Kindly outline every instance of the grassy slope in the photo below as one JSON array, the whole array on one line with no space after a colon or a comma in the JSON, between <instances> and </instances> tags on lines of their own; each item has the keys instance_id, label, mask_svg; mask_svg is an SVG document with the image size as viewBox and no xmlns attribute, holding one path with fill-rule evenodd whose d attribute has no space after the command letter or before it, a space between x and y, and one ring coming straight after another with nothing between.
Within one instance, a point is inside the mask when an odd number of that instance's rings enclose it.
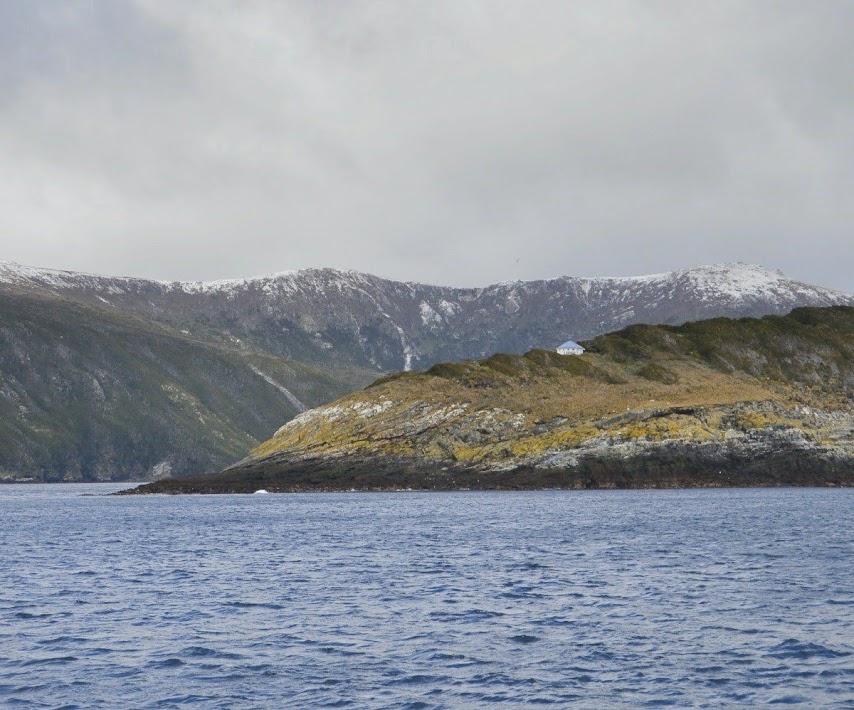
<instances>
[{"instance_id":1,"label":"grassy slope","mask_svg":"<svg viewBox=\"0 0 854 710\"><path fill-rule=\"evenodd\" d=\"M159 462L168 460L178 475L220 468L243 456L296 411L284 395L250 369L250 363L290 389L311 407L347 392L353 380L369 381L370 373L355 370L331 373L259 353L245 353L195 340L165 326L104 308L84 306L49 296L5 289L0 296L0 472L50 480L75 479L121 479L141 476Z\"/></svg>"},{"instance_id":2,"label":"grassy slope","mask_svg":"<svg viewBox=\"0 0 854 710\"><path fill-rule=\"evenodd\" d=\"M741 402L773 402L786 409L803 405L832 410L851 410L854 387L854 309L846 307L823 309L798 309L788 316L757 319L717 319L678 326L635 326L587 342L588 352L582 357L565 357L544 351L533 351L524 356L496 355L486 360L436 366L427 372L398 374L376 382L369 390L347 396L334 405L346 415L317 416L298 426L288 426L255 451L256 458L284 452L321 455L360 451L477 461L529 454L579 443L609 429L636 437L688 435L701 439L708 434L674 411L670 417L636 417L632 413L688 408L712 409ZM435 426L437 407L464 407L462 414L440 413L441 424ZM381 406L381 414L361 417L358 412ZM476 419L488 416L479 434ZM424 420L424 431L418 431L419 415ZM462 425L465 436L454 433ZM719 422L706 422L713 429Z\"/></svg>"},{"instance_id":3,"label":"grassy slope","mask_svg":"<svg viewBox=\"0 0 854 710\"><path fill-rule=\"evenodd\" d=\"M854 412L854 307L797 310L788 316L757 319L717 319L678 326L634 326L587 342L588 352L580 358L535 350L524 356L496 355L485 360L439 365L424 373L399 373L297 418L255 450L253 456L219 474L158 482L140 492L251 492L259 488L274 490L319 490L405 488L502 488L723 485L850 485L854 478L851 417ZM652 458L600 458L619 446L657 452ZM575 464L541 464L556 453L583 452ZM820 452L841 444L850 453L828 458ZM724 458L706 458L707 443ZM805 453L794 456L800 441L807 441Z\"/></svg>"}]
</instances>

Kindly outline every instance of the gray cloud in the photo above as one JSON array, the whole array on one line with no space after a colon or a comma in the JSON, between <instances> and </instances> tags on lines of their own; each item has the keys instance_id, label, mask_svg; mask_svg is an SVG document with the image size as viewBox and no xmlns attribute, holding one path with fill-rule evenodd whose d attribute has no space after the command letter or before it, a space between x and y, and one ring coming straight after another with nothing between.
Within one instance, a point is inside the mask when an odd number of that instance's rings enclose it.
<instances>
[{"instance_id":1,"label":"gray cloud","mask_svg":"<svg viewBox=\"0 0 854 710\"><path fill-rule=\"evenodd\" d=\"M854 200L854 56L849 49L854 10L849 2L464 2L398 3L113 1L50 3L8 0L0 6L0 257L32 264L170 278L213 278L323 265L360 269L392 277L459 284L571 274L642 273L702 263L739 260L761 263L813 282L854 290Z\"/></svg>"}]
</instances>

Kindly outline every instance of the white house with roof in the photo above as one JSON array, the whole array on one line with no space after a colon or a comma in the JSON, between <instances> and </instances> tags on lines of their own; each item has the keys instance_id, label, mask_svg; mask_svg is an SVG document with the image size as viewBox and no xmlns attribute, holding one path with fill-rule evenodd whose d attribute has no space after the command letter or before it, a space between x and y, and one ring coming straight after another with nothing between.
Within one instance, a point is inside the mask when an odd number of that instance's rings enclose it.
<instances>
[{"instance_id":1,"label":"white house with roof","mask_svg":"<svg viewBox=\"0 0 854 710\"><path fill-rule=\"evenodd\" d=\"M556 350L560 355L582 355L584 352L584 348L576 342L570 340L559 346Z\"/></svg>"}]
</instances>

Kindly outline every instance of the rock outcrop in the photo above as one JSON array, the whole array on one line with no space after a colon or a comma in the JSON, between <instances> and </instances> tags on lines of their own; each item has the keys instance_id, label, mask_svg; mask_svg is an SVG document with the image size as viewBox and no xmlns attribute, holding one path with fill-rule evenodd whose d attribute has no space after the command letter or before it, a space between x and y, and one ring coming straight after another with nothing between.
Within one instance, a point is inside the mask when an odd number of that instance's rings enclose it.
<instances>
[{"instance_id":1,"label":"rock outcrop","mask_svg":"<svg viewBox=\"0 0 854 710\"><path fill-rule=\"evenodd\" d=\"M584 343L587 353L572 357L535 349L523 356L497 355L485 360L438 365L423 373L402 373L384 378L367 389L297 416L241 462L217 475L155 483L147 492L243 491L253 487L276 491L423 488L673 487L743 485L854 485L854 307L835 307L824 309L797 309L787 316L756 319L716 319L677 326L634 326Z\"/></svg>"}]
</instances>

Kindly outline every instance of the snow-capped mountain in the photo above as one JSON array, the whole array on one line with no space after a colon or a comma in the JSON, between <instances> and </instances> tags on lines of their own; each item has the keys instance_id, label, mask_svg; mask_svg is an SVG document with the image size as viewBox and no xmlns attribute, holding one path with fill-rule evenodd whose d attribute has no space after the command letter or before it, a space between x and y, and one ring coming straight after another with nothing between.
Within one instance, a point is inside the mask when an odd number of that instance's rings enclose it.
<instances>
[{"instance_id":1,"label":"snow-capped mountain","mask_svg":"<svg viewBox=\"0 0 854 710\"><path fill-rule=\"evenodd\" d=\"M246 279L205 282L171 282L102 276L0 263L0 282L10 287L47 291L61 297L131 313L175 325L201 339L213 339L316 364L348 363L386 370L421 368L437 362L479 357L498 351L521 353L535 347L551 348L567 339L584 339L634 323L676 323L718 316L755 316L784 313L798 306L854 305L854 295L801 283L759 266L736 264L705 266L646 276L593 278L567 276L550 280L505 282L482 288L456 288L393 281L353 271L309 269Z\"/></svg>"},{"instance_id":2,"label":"snow-capped mountain","mask_svg":"<svg viewBox=\"0 0 854 710\"><path fill-rule=\"evenodd\" d=\"M758 267L743 265L708 266L650 276L626 278L575 278L505 283L470 289L397 282L351 271L314 269L243 280L185 283L109 277L0 263L0 479L30 477L41 480L123 478L168 472L177 475L213 470L238 459L305 407L315 407L368 384L382 371L427 367L433 363L479 357L499 351L520 353L536 347L552 348L568 339L583 339L636 322L675 323L717 316L752 316L786 312L797 306L854 305L852 295L807 285Z\"/></svg>"}]
</instances>

